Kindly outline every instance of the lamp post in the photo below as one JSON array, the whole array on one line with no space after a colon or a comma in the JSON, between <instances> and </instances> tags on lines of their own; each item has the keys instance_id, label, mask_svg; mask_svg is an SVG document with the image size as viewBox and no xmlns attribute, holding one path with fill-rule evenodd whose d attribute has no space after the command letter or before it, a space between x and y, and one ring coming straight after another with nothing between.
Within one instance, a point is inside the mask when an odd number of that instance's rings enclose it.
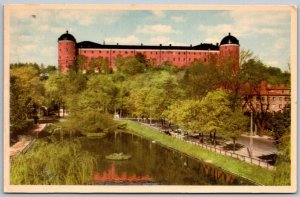
<instances>
[{"instance_id":1,"label":"lamp post","mask_svg":"<svg viewBox=\"0 0 300 197\"><path fill-rule=\"evenodd\" d=\"M250 149L249 147L250 151L250 156L252 159L253 151L253 113L251 110L251 114L250 129Z\"/></svg>"}]
</instances>

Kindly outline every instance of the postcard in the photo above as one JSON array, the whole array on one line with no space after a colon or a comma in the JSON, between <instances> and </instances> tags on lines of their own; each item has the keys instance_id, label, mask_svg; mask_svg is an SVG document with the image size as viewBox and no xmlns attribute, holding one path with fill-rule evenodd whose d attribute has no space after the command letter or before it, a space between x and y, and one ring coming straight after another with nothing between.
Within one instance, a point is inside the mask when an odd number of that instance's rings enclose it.
<instances>
[{"instance_id":1,"label":"postcard","mask_svg":"<svg viewBox=\"0 0 300 197\"><path fill-rule=\"evenodd\" d=\"M11 193L203 193L294 193L297 189L296 123L297 117L297 8L292 5L271 6L239 5L230 6L208 5L82 5L63 4L51 5L9 4L4 7L4 192Z\"/></svg>"}]
</instances>

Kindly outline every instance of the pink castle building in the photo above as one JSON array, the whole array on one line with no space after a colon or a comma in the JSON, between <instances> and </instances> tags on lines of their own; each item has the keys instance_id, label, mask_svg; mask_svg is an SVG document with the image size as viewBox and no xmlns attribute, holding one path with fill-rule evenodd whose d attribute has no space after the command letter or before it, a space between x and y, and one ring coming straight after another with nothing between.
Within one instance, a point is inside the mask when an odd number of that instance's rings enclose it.
<instances>
[{"instance_id":1,"label":"pink castle building","mask_svg":"<svg viewBox=\"0 0 300 197\"><path fill-rule=\"evenodd\" d=\"M58 39L58 63L60 71L64 73L69 70L70 65L74 63L78 55L84 55L87 59L86 65L85 67L87 71L89 68L89 62L94 58L100 57L107 60L111 70L115 70L115 62L118 55L125 57L134 56L138 53L145 55L146 59L153 62L154 66L157 66L165 62L170 62L178 68L186 67L196 60L201 60L204 64L214 60L221 66L227 62L231 65L233 73L237 73L239 70L239 55L240 49L239 40L230 34L230 33L221 40L220 44L202 43L198 45L182 46L174 46L170 45L164 46L162 44L154 45L118 45L120 44L113 45L101 44L89 41L76 42L76 38L67 31L66 33L61 35Z\"/></svg>"}]
</instances>

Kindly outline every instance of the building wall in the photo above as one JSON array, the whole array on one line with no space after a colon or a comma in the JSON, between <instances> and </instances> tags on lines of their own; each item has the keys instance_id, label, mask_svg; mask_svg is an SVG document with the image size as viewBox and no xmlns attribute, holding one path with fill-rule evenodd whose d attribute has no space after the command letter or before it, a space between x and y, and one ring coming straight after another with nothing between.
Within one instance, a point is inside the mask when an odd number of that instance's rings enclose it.
<instances>
[{"instance_id":1,"label":"building wall","mask_svg":"<svg viewBox=\"0 0 300 197\"><path fill-rule=\"evenodd\" d=\"M227 64L232 68L232 72L236 74L237 73L239 72L239 63L240 49L239 45L233 44L227 44L225 45L221 45L220 48L220 64L224 66Z\"/></svg>"},{"instance_id":2,"label":"building wall","mask_svg":"<svg viewBox=\"0 0 300 197\"><path fill-rule=\"evenodd\" d=\"M72 41L67 40L63 40L58 42L58 63L60 71L64 73L68 71L71 64L73 64L76 58L76 43Z\"/></svg>"},{"instance_id":3,"label":"building wall","mask_svg":"<svg viewBox=\"0 0 300 197\"><path fill-rule=\"evenodd\" d=\"M201 60L202 62L207 63L213 58L217 61L219 56L219 51L197 50L148 50L136 49L138 50L132 49L89 49L79 48L77 54L82 55L87 57L87 68L88 70L88 65L90 61L94 58L101 57L108 60L111 68L114 68L115 62L118 55L121 55L123 58L131 56L135 56L138 53L145 55L146 59L150 60L154 62L154 66L158 66L164 62L170 62L174 64L178 68L186 67L193 62L197 60Z\"/></svg>"}]
</instances>

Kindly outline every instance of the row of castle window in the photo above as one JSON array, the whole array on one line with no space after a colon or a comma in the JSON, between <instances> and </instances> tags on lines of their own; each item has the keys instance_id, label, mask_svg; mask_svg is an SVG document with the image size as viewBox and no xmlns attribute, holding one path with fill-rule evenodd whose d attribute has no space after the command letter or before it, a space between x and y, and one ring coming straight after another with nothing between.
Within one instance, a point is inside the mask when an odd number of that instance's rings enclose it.
<instances>
[{"instance_id":1,"label":"row of castle window","mask_svg":"<svg viewBox=\"0 0 300 197\"><path fill-rule=\"evenodd\" d=\"M185 62L186 60L189 61L189 62L194 60L195 61L200 59L196 58L186 58L188 59L184 58L182 59L180 58L177 59L178 62L182 61ZM172 61L172 59L175 63L176 59L177 58L161 58L161 61ZM204 62L208 61L206 60L208 59L204 58ZM117 58L113 58L113 61L117 60L115 59ZM157 59L152 59L154 61Z\"/></svg>"},{"instance_id":2,"label":"row of castle window","mask_svg":"<svg viewBox=\"0 0 300 197\"><path fill-rule=\"evenodd\" d=\"M183 55L188 54L192 54L196 55L196 54L196 52L186 52L188 53L184 52L177 52L178 55L183 54ZM163 51L160 53L165 54L171 54L175 55L177 53L175 52L165 52ZM197 52L198 53L197 54L202 55L202 54L207 55L208 55L208 52ZM150 51L150 55L151 54L158 54L158 52L156 51L154 52ZM149 52L140 52L144 54L149 53ZM128 54L128 51L124 51L125 54ZM86 49L85 51L84 49L83 53L87 53ZM118 51L113 51L112 50L113 55L114 53ZM94 52L95 51L91 51L92 55ZM106 51L107 54L109 54L109 51ZM133 51L130 51L131 54L133 54ZM103 51L98 51L98 53L100 53ZM121 51L119 51L117 52L121 53Z\"/></svg>"},{"instance_id":3,"label":"row of castle window","mask_svg":"<svg viewBox=\"0 0 300 197\"><path fill-rule=\"evenodd\" d=\"M286 97L288 96L285 97L278 97L279 101L283 101L281 100L284 98L285 101L290 101L290 97ZM278 100L276 99L278 98L274 96L272 97L267 97L269 101L271 99L274 101ZM261 100L264 101L266 100L266 97L261 97ZM260 97L258 96L257 95L256 100L260 100Z\"/></svg>"},{"instance_id":4,"label":"row of castle window","mask_svg":"<svg viewBox=\"0 0 300 197\"><path fill-rule=\"evenodd\" d=\"M261 105L260 104L256 104L256 109L260 109ZM284 107L282 106L284 105L280 104L278 105L279 109L282 109ZM272 106L272 109L275 109L276 107L276 106L274 103ZM267 107L267 105L262 105L263 109L266 109Z\"/></svg>"}]
</instances>

